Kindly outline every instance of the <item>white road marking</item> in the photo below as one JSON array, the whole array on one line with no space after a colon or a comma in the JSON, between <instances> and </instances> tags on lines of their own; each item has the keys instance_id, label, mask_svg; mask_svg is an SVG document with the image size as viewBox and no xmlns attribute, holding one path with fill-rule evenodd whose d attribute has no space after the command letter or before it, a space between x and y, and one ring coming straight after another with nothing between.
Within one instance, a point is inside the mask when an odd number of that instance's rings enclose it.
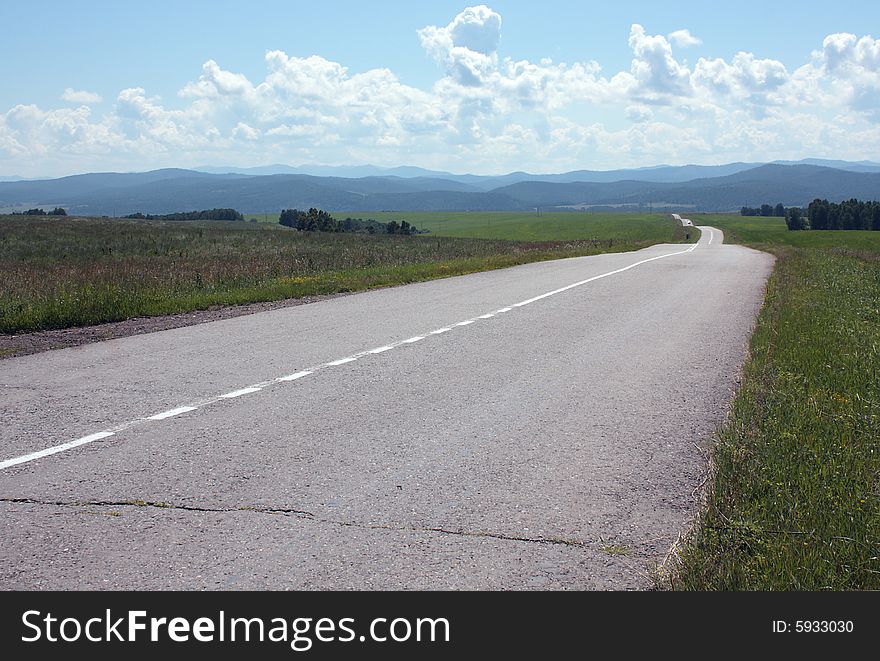
<instances>
[{"instance_id":1,"label":"white road marking","mask_svg":"<svg viewBox=\"0 0 880 661\"><path fill-rule=\"evenodd\" d=\"M460 327L471 325L478 319L487 319L512 310L609 276L621 273L646 263L669 257L692 252L700 243L694 243L690 248L642 260L630 265L580 281L480 316L459 322L450 326L435 330L425 335L415 336L390 345L386 345L304 370L207 399L190 406L182 406L144 418L134 419L113 427L113 431L103 431L39 451L16 457L0 462L0 470L25 463L61 452L114 435L129 428L146 421L162 421L218 402L257 392L275 383L295 381L323 368L337 366L356 361L361 356L383 353L401 345L414 343L426 339L426 335L438 335ZM705 228L709 233L709 240L705 245L711 245L715 233L709 228Z\"/></svg>"},{"instance_id":2,"label":"white road marking","mask_svg":"<svg viewBox=\"0 0 880 661\"><path fill-rule=\"evenodd\" d=\"M220 395L219 397L223 399L230 399L257 392L261 391L261 388L255 387L247 387Z\"/></svg>"},{"instance_id":3,"label":"white road marking","mask_svg":"<svg viewBox=\"0 0 880 661\"><path fill-rule=\"evenodd\" d=\"M55 454L99 440L115 435L114 432L103 431L39 451L17 457L0 462L0 470L17 465Z\"/></svg>"},{"instance_id":4,"label":"white road marking","mask_svg":"<svg viewBox=\"0 0 880 661\"><path fill-rule=\"evenodd\" d=\"M282 382L287 382L296 380L304 377L314 372L308 370L304 370L292 374L280 377L275 381Z\"/></svg>"},{"instance_id":5,"label":"white road marking","mask_svg":"<svg viewBox=\"0 0 880 661\"><path fill-rule=\"evenodd\" d=\"M158 421L173 417L192 411L197 410L197 407L189 406L183 406L177 408L171 409L148 417L147 420L151 420Z\"/></svg>"},{"instance_id":6,"label":"white road marking","mask_svg":"<svg viewBox=\"0 0 880 661\"><path fill-rule=\"evenodd\" d=\"M354 357L347 357L340 359L326 363L325 362L325 366L330 367L337 366L358 360Z\"/></svg>"}]
</instances>

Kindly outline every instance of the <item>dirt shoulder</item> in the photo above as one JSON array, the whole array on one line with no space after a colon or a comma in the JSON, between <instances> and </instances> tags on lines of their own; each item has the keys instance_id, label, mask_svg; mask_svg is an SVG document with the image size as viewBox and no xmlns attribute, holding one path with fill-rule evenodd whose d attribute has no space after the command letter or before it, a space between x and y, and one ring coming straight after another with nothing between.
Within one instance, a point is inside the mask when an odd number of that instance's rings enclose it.
<instances>
[{"instance_id":1,"label":"dirt shoulder","mask_svg":"<svg viewBox=\"0 0 880 661\"><path fill-rule=\"evenodd\" d=\"M122 321L90 326L10 335L0 334L0 359L37 353L45 351L73 347L118 338L189 326L261 312L311 303L347 295L349 293L337 293L274 301L232 306L219 306L205 310L170 315L151 317L138 317Z\"/></svg>"}]
</instances>

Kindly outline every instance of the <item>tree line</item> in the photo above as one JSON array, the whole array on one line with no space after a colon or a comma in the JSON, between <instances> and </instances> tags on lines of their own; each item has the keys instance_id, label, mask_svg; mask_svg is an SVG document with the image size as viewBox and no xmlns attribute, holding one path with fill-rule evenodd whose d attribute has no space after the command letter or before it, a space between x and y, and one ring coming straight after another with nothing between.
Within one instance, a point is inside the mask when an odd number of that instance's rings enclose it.
<instances>
[{"instance_id":1,"label":"tree line","mask_svg":"<svg viewBox=\"0 0 880 661\"><path fill-rule=\"evenodd\" d=\"M869 230L880 231L880 201L861 201L854 198L840 203L834 203L827 200L817 198L810 203L806 210L798 207L785 207L781 203L774 206L767 204L755 208L742 207L741 216L761 216L784 217L789 230Z\"/></svg>"},{"instance_id":2,"label":"tree line","mask_svg":"<svg viewBox=\"0 0 880 661\"><path fill-rule=\"evenodd\" d=\"M751 207L743 206L741 209L741 216L785 217L785 208L783 204L780 203L774 206L767 204L763 204L759 207Z\"/></svg>"},{"instance_id":3,"label":"tree line","mask_svg":"<svg viewBox=\"0 0 880 661\"><path fill-rule=\"evenodd\" d=\"M244 221L245 219L243 215L234 209L228 208L216 208L218 209L184 212L178 212L160 215L137 213L130 214L122 217L126 219L155 220L167 220L171 221L192 220L213 220Z\"/></svg>"},{"instance_id":4,"label":"tree line","mask_svg":"<svg viewBox=\"0 0 880 661\"><path fill-rule=\"evenodd\" d=\"M332 217L328 212L311 207L308 211L293 209L282 210L279 219L279 224L301 231L336 232L409 235L417 234L422 232L405 220L384 223L371 219L352 218L348 217L343 220L338 220Z\"/></svg>"},{"instance_id":5,"label":"tree line","mask_svg":"<svg viewBox=\"0 0 880 661\"><path fill-rule=\"evenodd\" d=\"M11 215L38 216L67 216L67 213L65 209L60 207L56 207L50 213L40 208L29 209L23 212L17 212L13 211Z\"/></svg>"},{"instance_id":6,"label":"tree line","mask_svg":"<svg viewBox=\"0 0 880 661\"><path fill-rule=\"evenodd\" d=\"M832 203L825 199L815 199L809 205L807 211L807 218L810 229L829 230L869 230L880 231L880 201L860 201L856 199L852 199L839 203Z\"/></svg>"}]
</instances>

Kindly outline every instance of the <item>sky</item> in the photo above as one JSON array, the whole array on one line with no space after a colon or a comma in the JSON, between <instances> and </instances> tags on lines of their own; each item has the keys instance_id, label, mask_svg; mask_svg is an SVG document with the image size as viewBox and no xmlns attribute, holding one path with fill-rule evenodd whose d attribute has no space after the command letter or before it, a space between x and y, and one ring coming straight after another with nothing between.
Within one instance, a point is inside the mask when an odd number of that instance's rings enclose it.
<instances>
[{"instance_id":1,"label":"sky","mask_svg":"<svg viewBox=\"0 0 880 661\"><path fill-rule=\"evenodd\" d=\"M423 2L180 1L33 0L0 4L0 176L56 176L93 171L141 171L163 167L290 165L413 165L459 173L498 174L519 170L540 173L691 163L706 164L815 157L851 160L880 160L880 33L880 2L858 2L673 2L498 1L480 5L442 0Z\"/></svg>"}]
</instances>

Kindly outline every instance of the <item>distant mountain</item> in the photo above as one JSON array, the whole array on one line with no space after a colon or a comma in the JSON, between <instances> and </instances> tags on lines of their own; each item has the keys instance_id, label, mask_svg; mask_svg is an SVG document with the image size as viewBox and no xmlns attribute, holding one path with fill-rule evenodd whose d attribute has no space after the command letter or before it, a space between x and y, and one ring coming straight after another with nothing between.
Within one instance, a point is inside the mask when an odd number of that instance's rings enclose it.
<instances>
[{"instance_id":1,"label":"distant mountain","mask_svg":"<svg viewBox=\"0 0 880 661\"><path fill-rule=\"evenodd\" d=\"M215 174L267 175L282 174L302 174L325 177L361 178L370 177L431 178L466 184L476 190L486 191L524 181L542 181L556 183L587 182L605 183L626 180L661 182L683 182L702 177L722 176L760 166L760 163L735 163L717 166L688 165L684 166L656 166L648 168L613 170L580 170L556 174L535 174L519 171L503 175L489 176L466 174L455 174L409 166L385 168L370 165L358 166L325 166L315 165L291 166L281 164L248 168L226 167L197 167L196 171Z\"/></svg>"},{"instance_id":2,"label":"distant mountain","mask_svg":"<svg viewBox=\"0 0 880 661\"><path fill-rule=\"evenodd\" d=\"M32 202L44 204L55 203L65 203L69 199L76 199L81 196L111 189L124 189L155 181L197 179L207 179L213 177L204 173L180 169L163 169L141 173L95 173L76 175L55 179L29 180L0 184L0 204L13 204L25 202ZM237 179L241 175L231 175Z\"/></svg>"},{"instance_id":3,"label":"distant mountain","mask_svg":"<svg viewBox=\"0 0 880 661\"><path fill-rule=\"evenodd\" d=\"M880 163L869 161L851 162L835 160L808 158L798 161L773 161L772 164L789 165L812 165L859 172L880 172Z\"/></svg>"},{"instance_id":4,"label":"distant mountain","mask_svg":"<svg viewBox=\"0 0 880 661\"><path fill-rule=\"evenodd\" d=\"M167 169L141 173L94 173L52 180L0 182L0 209L61 205L74 215L122 215L139 212L158 214L229 206L243 212L276 212L280 209L319 207L336 212L392 210L410 211L425 210L520 210L541 208L630 208L644 206L667 207L707 211L726 211L763 204L804 205L816 197L837 201L854 197L867 200L880 199L880 166L871 163L847 164L847 168L800 164L733 164L722 166L670 166L609 172L579 171L554 175L532 175L522 172L496 177L480 177L473 175L427 176L373 175L356 178L299 174L258 175L239 173L213 174L191 170ZM606 181L620 175L628 178Z\"/></svg>"},{"instance_id":5,"label":"distant mountain","mask_svg":"<svg viewBox=\"0 0 880 661\"><path fill-rule=\"evenodd\" d=\"M640 181L620 181L607 184L585 183L556 184L547 182L523 182L494 190L525 204L536 206L601 206L624 205L633 206L660 203L707 211L735 210L741 207L780 202L787 206L805 205L816 197L837 201L852 197L863 199L880 199L880 173L863 173L806 165L775 165L769 164L720 177L696 179L685 183L659 183Z\"/></svg>"},{"instance_id":6,"label":"distant mountain","mask_svg":"<svg viewBox=\"0 0 880 661\"><path fill-rule=\"evenodd\" d=\"M251 175L302 174L306 175L351 178L359 178L377 176L389 176L405 178L427 177L442 178L459 177L447 172L430 170L412 166L402 166L391 168L384 168L372 165L352 166L334 166L312 165L292 166L279 164L263 166L249 167L244 168L232 166L201 166L192 169L200 172L212 174L238 174ZM467 178L472 175L462 175Z\"/></svg>"},{"instance_id":7,"label":"distant mountain","mask_svg":"<svg viewBox=\"0 0 880 661\"><path fill-rule=\"evenodd\" d=\"M189 171L174 172L166 170L138 175L85 175L41 182L0 183L0 207L56 205L64 206L72 215L124 215L136 212L159 214L208 208L229 207L248 212L276 211L282 208L309 208L313 206L333 210L422 209L451 209L490 208L492 204L501 204L503 208L520 208L515 201L501 199L457 182L429 178L369 177L355 179L301 175L244 176L236 174L214 175Z\"/></svg>"}]
</instances>

